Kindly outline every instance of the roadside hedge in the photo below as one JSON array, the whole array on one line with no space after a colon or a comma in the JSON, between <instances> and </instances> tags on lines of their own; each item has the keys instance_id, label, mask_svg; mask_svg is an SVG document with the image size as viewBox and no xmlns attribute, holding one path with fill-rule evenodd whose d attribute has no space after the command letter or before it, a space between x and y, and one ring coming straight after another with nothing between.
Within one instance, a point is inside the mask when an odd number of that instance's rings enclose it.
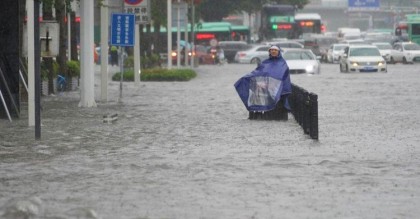
<instances>
[{"instance_id":1,"label":"roadside hedge","mask_svg":"<svg viewBox=\"0 0 420 219\"><path fill-rule=\"evenodd\" d=\"M145 69L141 71L140 78L141 81L188 81L196 77L196 73L194 70L190 69L171 69L157 68L154 68L150 69ZM134 81L134 71L132 70L128 70L124 72L123 77L123 81ZM112 80L116 81L120 81L120 76L121 74L122 73L118 72L113 75Z\"/></svg>"}]
</instances>

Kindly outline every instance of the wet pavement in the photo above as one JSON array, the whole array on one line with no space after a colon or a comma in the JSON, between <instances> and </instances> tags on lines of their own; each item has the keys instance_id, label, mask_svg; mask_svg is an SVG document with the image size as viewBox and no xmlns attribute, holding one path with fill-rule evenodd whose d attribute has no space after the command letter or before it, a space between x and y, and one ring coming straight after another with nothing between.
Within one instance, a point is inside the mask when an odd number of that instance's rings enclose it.
<instances>
[{"instance_id":1,"label":"wet pavement","mask_svg":"<svg viewBox=\"0 0 420 219\"><path fill-rule=\"evenodd\" d=\"M18 218L19 212L27 218L101 218L105 219L124 218L283 218L417 218L420 213L420 133L420 95L420 76L416 65L389 65L389 73L359 74L339 74L338 65L324 64L321 75L291 75L292 82L319 95L319 141L310 139L290 115L288 121L263 121L247 120L248 113L237 95L233 85L236 80L253 69L253 65L228 64L223 66L201 66L197 69L198 77L188 82L140 82L139 87L132 83L124 83L122 103L118 101L120 82L110 82L108 103L100 103L100 77L97 71L95 86L98 108L78 108L79 92L67 92L42 98L42 139L35 142L33 127L27 127L27 112L22 112L22 118L11 123L0 119L0 218ZM115 123L103 123L103 115L119 114Z\"/></svg>"}]
</instances>

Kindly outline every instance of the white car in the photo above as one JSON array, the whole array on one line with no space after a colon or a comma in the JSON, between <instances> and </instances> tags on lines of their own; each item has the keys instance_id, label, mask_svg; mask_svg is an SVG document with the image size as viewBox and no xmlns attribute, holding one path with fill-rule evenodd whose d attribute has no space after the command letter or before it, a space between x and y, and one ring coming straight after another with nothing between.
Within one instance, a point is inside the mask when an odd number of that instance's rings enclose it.
<instances>
[{"instance_id":1,"label":"white car","mask_svg":"<svg viewBox=\"0 0 420 219\"><path fill-rule=\"evenodd\" d=\"M361 45L368 44L367 42L362 39L348 39L346 40L345 40L338 42L342 44L355 45Z\"/></svg>"},{"instance_id":2,"label":"white car","mask_svg":"<svg viewBox=\"0 0 420 219\"><path fill-rule=\"evenodd\" d=\"M399 42L395 43L392 50L391 51L390 63L401 62L405 64L410 63L420 63L420 47L418 44L410 42Z\"/></svg>"},{"instance_id":3,"label":"white car","mask_svg":"<svg viewBox=\"0 0 420 219\"><path fill-rule=\"evenodd\" d=\"M282 56L285 60L289 68L289 73L292 74L306 73L311 74L320 74L321 69L319 60L318 60L313 52L309 49L291 49L285 48L282 52Z\"/></svg>"},{"instance_id":4,"label":"white car","mask_svg":"<svg viewBox=\"0 0 420 219\"><path fill-rule=\"evenodd\" d=\"M392 45L390 43L384 42L375 42L371 44L375 46L377 46L382 56L385 60L386 62L390 62L391 60L391 55Z\"/></svg>"},{"instance_id":5,"label":"white car","mask_svg":"<svg viewBox=\"0 0 420 219\"><path fill-rule=\"evenodd\" d=\"M387 66L386 62L380 53L379 49L375 46L371 45L350 45L344 49L344 52L340 60L340 72L387 72Z\"/></svg>"},{"instance_id":6,"label":"white car","mask_svg":"<svg viewBox=\"0 0 420 219\"><path fill-rule=\"evenodd\" d=\"M341 55L346 47L350 45L347 44L331 44L327 52L327 61L330 63L338 63Z\"/></svg>"},{"instance_id":7,"label":"white car","mask_svg":"<svg viewBox=\"0 0 420 219\"><path fill-rule=\"evenodd\" d=\"M270 45L255 45L250 48L246 50L242 51L238 51L235 56L235 61L239 63L252 64L256 64L260 63L264 60L269 58L269 53L268 51L270 47Z\"/></svg>"}]
</instances>

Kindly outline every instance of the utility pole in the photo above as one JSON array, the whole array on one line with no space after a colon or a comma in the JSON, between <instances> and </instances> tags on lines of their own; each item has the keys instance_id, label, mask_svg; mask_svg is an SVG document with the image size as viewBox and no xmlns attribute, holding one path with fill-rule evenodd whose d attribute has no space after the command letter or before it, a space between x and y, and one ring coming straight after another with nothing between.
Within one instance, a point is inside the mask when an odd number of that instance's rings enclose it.
<instances>
[{"instance_id":1,"label":"utility pole","mask_svg":"<svg viewBox=\"0 0 420 219\"><path fill-rule=\"evenodd\" d=\"M26 4L27 8L27 18L28 16L27 26L28 56L28 126L35 126L35 66L35 53L30 51L35 51L35 39L36 41L35 32L35 23L36 17L34 12L35 10L35 5L34 0L27 0Z\"/></svg>"},{"instance_id":2,"label":"utility pole","mask_svg":"<svg viewBox=\"0 0 420 219\"><path fill-rule=\"evenodd\" d=\"M107 102L108 100L108 46L108 37L109 23L108 6L109 8L108 0L103 0L103 3L101 7L101 47L101 98L102 102Z\"/></svg>"},{"instance_id":3,"label":"utility pole","mask_svg":"<svg viewBox=\"0 0 420 219\"><path fill-rule=\"evenodd\" d=\"M172 68L172 55L171 57L172 51L172 0L167 0L167 68L170 69Z\"/></svg>"},{"instance_id":4,"label":"utility pole","mask_svg":"<svg viewBox=\"0 0 420 219\"><path fill-rule=\"evenodd\" d=\"M195 3L196 2L192 1L192 15L191 30L192 28L191 33L191 37L192 45L194 49L193 51L195 52L195 47L196 49L195 44ZM194 56L193 59L191 61L191 67L193 68L195 66L195 62L196 60Z\"/></svg>"},{"instance_id":5,"label":"utility pole","mask_svg":"<svg viewBox=\"0 0 420 219\"><path fill-rule=\"evenodd\" d=\"M94 95L94 72L95 72L93 55L94 45L94 29L92 28L94 25L94 1L88 0L80 1L81 20L80 25L80 40L81 74L81 99L79 103L79 107L97 107L95 100Z\"/></svg>"},{"instance_id":6,"label":"utility pole","mask_svg":"<svg viewBox=\"0 0 420 219\"><path fill-rule=\"evenodd\" d=\"M34 75L35 91L34 89L35 95L35 139L38 140L41 138L41 117L40 108L41 90L41 86L40 63L41 52L40 43L40 27L39 20L40 4L40 0L34 0L34 11L33 9L34 14L33 19L34 17L34 39L33 37L34 45L34 70L35 77Z\"/></svg>"},{"instance_id":7,"label":"utility pole","mask_svg":"<svg viewBox=\"0 0 420 219\"><path fill-rule=\"evenodd\" d=\"M180 0L178 0L177 3L177 68L179 68L181 63L181 56L180 39L180 8Z\"/></svg>"}]
</instances>

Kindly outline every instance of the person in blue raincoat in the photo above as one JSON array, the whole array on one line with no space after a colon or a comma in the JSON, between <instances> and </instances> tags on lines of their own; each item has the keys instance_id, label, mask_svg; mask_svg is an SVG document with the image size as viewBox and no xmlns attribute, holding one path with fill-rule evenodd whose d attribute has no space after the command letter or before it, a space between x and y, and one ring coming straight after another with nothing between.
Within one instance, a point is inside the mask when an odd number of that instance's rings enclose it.
<instances>
[{"instance_id":1,"label":"person in blue raincoat","mask_svg":"<svg viewBox=\"0 0 420 219\"><path fill-rule=\"evenodd\" d=\"M263 112L273 110L280 101L286 109L290 110L287 98L292 89L289 71L287 64L281 55L280 49L276 46L271 46L269 49L269 58L261 62L255 70L239 79L234 85L237 92L248 111Z\"/></svg>"}]
</instances>

